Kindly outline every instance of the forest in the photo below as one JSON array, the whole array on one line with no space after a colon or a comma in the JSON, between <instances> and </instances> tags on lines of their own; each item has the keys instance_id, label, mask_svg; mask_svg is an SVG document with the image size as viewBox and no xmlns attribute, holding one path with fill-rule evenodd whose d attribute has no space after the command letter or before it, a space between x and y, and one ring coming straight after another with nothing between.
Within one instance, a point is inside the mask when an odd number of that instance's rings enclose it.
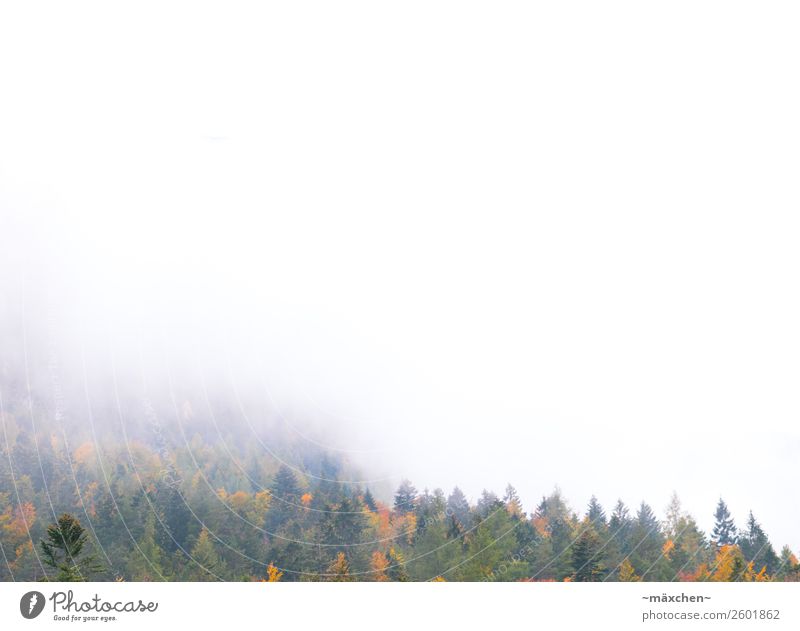
<instances>
[{"instance_id":1,"label":"forest","mask_svg":"<svg viewBox=\"0 0 800 631\"><path fill-rule=\"evenodd\" d=\"M583 511L572 510L558 489L542 498L531 515L525 514L516 490L510 484L501 496L486 490L471 504L461 490L418 490L406 480L384 501L370 488L349 482L345 464L325 453L305 453L295 466L256 446L254 441L239 446L195 432L182 446L170 446L154 431L155 440L97 438L70 444L76 433L24 426L13 412L5 409L0 454L0 576L2 580L213 581L797 581L800 577L799 561L787 546L777 552L752 512L738 528L723 499L718 500L713 531L704 533L674 495L661 520L646 502L631 508L621 501L606 509L593 497Z\"/></svg>"}]
</instances>

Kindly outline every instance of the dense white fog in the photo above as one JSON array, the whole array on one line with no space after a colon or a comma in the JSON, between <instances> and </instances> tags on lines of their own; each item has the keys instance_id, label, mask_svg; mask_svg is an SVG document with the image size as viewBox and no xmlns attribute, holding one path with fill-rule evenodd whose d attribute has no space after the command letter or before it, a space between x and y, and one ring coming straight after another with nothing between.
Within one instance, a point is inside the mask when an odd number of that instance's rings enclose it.
<instances>
[{"instance_id":1,"label":"dense white fog","mask_svg":"<svg viewBox=\"0 0 800 631\"><path fill-rule=\"evenodd\" d=\"M311 13L298 7L175 11L139 3L99 32L93 26L107 5L17 6L15 20L35 26L33 39L0 24L0 280L4 336L27 324L32 345L47 321L65 356L112 353L123 379L166 362L189 379L234 383L262 396L307 439L345 453L373 479L410 477L419 488L461 486L470 496L514 482L528 510L557 484L578 511L594 492L604 505L647 499L661 515L673 489L707 530L718 498L724 496L740 525L751 508L777 544L798 545L797 470L800 366L798 92L793 63L800 52L791 24L770 28L780 36L741 45L736 30L753 20L770 21L769 6L753 17L733 6L729 15L697 13L697 21L651 32L626 33L600 5L575 15L558 9L512 21L501 7L427 5L422 22L403 3L390 13L356 2L321 4ZM373 11L376 29L368 33L353 27L350 16ZM725 47L707 51L704 34L711 28Z\"/></svg>"}]
</instances>

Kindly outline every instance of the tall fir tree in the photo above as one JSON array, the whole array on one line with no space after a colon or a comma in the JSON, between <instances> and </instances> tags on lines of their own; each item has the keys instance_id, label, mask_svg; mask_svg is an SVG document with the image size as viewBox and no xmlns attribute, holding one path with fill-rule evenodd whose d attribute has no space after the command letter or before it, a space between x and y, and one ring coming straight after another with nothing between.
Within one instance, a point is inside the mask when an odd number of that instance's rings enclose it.
<instances>
[{"instance_id":1,"label":"tall fir tree","mask_svg":"<svg viewBox=\"0 0 800 631\"><path fill-rule=\"evenodd\" d=\"M102 567L93 555L84 553L84 549L88 540L88 534L78 520L71 515L65 513L60 516L55 524L48 526L46 534L46 538L40 541L43 563L56 572L55 576L47 578L63 582L74 582L90 580L93 575L102 571Z\"/></svg>"},{"instance_id":2,"label":"tall fir tree","mask_svg":"<svg viewBox=\"0 0 800 631\"><path fill-rule=\"evenodd\" d=\"M715 524L712 532L711 541L718 547L735 544L737 540L737 530L726 503L720 497L715 513Z\"/></svg>"},{"instance_id":3,"label":"tall fir tree","mask_svg":"<svg viewBox=\"0 0 800 631\"><path fill-rule=\"evenodd\" d=\"M416 489L409 480L403 480L395 493L394 504L394 510L399 514L406 514L412 512L414 509L417 497L417 493Z\"/></svg>"}]
</instances>

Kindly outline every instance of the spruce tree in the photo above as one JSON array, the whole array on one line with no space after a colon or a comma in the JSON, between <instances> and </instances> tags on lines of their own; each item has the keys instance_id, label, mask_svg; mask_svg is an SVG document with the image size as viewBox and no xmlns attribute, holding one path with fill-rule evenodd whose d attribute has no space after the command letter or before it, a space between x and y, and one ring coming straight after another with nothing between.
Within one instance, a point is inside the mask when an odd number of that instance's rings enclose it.
<instances>
[{"instance_id":1,"label":"spruce tree","mask_svg":"<svg viewBox=\"0 0 800 631\"><path fill-rule=\"evenodd\" d=\"M587 510L586 516L591 524L592 524L596 527L605 526L606 522L606 516L602 507L596 497L592 494Z\"/></svg>"},{"instance_id":2,"label":"spruce tree","mask_svg":"<svg viewBox=\"0 0 800 631\"><path fill-rule=\"evenodd\" d=\"M364 503L369 510L374 512L377 511L377 505L373 496L368 487L367 487L364 494L363 499Z\"/></svg>"},{"instance_id":3,"label":"spruce tree","mask_svg":"<svg viewBox=\"0 0 800 631\"><path fill-rule=\"evenodd\" d=\"M718 547L725 545L731 545L736 543L737 538L735 525L727 506L724 501L720 497L715 514L715 524L712 533L712 542Z\"/></svg>"},{"instance_id":4,"label":"spruce tree","mask_svg":"<svg viewBox=\"0 0 800 631\"><path fill-rule=\"evenodd\" d=\"M43 554L42 563L58 572L53 580L68 582L86 581L103 569L96 560L94 556L83 553L89 536L78 520L71 515L65 513L58 518L57 523L49 526L46 533L46 539L39 541Z\"/></svg>"},{"instance_id":5,"label":"spruce tree","mask_svg":"<svg viewBox=\"0 0 800 631\"><path fill-rule=\"evenodd\" d=\"M752 511L750 511L746 529L740 536L738 541L745 559L748 562L752 562L754 571L757 573L766 567L766 573L771 576L778 569L780 561L769 539L764 531L753 515Z\"/></svg>"},{"instance_id":6,"label":"spruce tree","mask_svg":"<svg viewBox=\"0 0 800 631\"><path fill-rule=\"evenodd\" d=\"M457 487L455 487L447 500L447 514L457 520L462 529L469 528L471 520L471 508L463 492Z\"/></svg>"},{"instance_id":7,"label":"spruce tree","mask_svg":"<svg viewBox=\"0 0 800 631\"><path fill-rule=\"evenodd\" d=\"M409 480L403 480L397 490L394 500L394 510L400 514L406 514L413 511L417 496L417 492L415 488Z\"/></svg>"},{"instance_id":8,"label":"spruce tree","mask_svg":"<svg viewBox=\"0 0 800 631\"><path fill-rule=\"evenodd\" d=\"M600 538L587 518L582 525L582 531L572 549L572 565L574 569L572 577L575 582L594 582L601 581L606 573L601 556L601 550L602 544Z\"/></svg>"}]
</instances>

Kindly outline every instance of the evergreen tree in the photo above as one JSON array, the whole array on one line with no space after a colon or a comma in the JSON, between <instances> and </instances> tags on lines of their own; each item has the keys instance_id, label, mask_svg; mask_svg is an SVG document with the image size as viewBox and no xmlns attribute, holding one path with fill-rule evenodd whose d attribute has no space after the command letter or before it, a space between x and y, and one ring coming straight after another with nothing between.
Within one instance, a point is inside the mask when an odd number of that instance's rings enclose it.
<instances>
[{"instance_id":1,"label":"evergreen tree","mask_svg":"<svg viewBox=\"0 0 800 631\"><path fill-rule=\"evenodd\" d=\"M413 511L417 497L417 492L414 486L407 480L403 480L400 485L395 495L394 504L395 512L402 515Z\"/></svg>"},{"instance_id":2,"label":"evergreen tree","mask_svg":"<svg viewBox=\"0 0 800 631\"><path fill-rule=\"evenodd\" d=\"M471 521L471 511L469 503L460 488L455 487L447 500L447 514L455 518L462 529L469 528Z\"/></svg>"},{"instance_id":3,"label":"evergreen tree","mask_svg":"<svg viewBox=\"0 0 800 631\"><path fill-rule=\"evenodd\" d=\"M364 503L369 510L373 512L377 511L377 505L373 496L368 487L367 487L364 494L363 499Z\"/></svg>"},{"instance_id":4,"label":"evergreen tree","mask_svg":"<svg viewBox=\"0 0 800 631\"><path fill-rule=\"evenodd\" d=\"M57 523L49 526L46 533L46 539L39 541L43 554L43 563L57 572L53 580L68 582L85 581L91 578L93 574L99 573L102 568L93 556L83 552L89 536L78 520L71 515L65 513L58 518Z\"/></svg>"},{"instance_id":5,"label":"evergreen tree","mask_svg":"<svg viewBox=\"0 0 800 631\"><path fill-rule=\"evenodd\" d=\"M572 577L575 582L596 582L602 580L606 573L601 555L602 551L602 544L599 536L592 526L588 516L582 525L580 534L572 549L572 565L574 569Z\"/></svg>"},{"instance_id":6,"label":"evergreen tree","mask_svg":"<svg viewBox=\"0 0 800 631\"><path fill-rule=\"evenodd\" d=\"M590 523L597 527L606 525L606 516L602 507L596 497L592 494L587 510L586 516L589 520Z\"/></svg>"},{"instance_id":7,"label":"evergreen tree","mask_svg":"<svg viewBox=\"0 0 800 631\"><path fill-rule=\"evenodd\" d=\"M659 522L648 503L642 502L635 518L631 532L632 547L629 556L631 562L637 574L644 580L669 580L669 564L664 552L665 539L661 530Z\"/></svg>"},{"instance_id":8,"label":"evergreen tree","mask_svg":"<svg viewBox=\"0 0 800 631\"><path fill-rule=\"evenodd\" d=\"M146 517L143 534L138 543L138 549L132 552L128 567L128 572L133 581L155 581L164 579L164 570L162 564L162 552L156 541L156 521L155 514L151 512Z\"/></svg>"},{"instance_id":9,"label":"evergreen tree","mask_svg":"<svg viewBox=\"0 0 800 631\"><path fill-rule=\"evenodd\" d=\"M275 534L297 517L299 508L301 504L300 497L300 488L297 478L292 470L285 465L281 465L276 474L270 487L270 502L265 521L265 529L270 533Z\"/></svg>"},{"instance_id":10,"label":"evergreen tree","mask_svg":"<svg viewBox=\"0 0 800 631\"><path fill-rule=\"evenodd\" d=\"M712 533L712 542L718 547L725 545L731 545L735 544L737 539L736 528L727 506L724 501L720 497L715 514L715 524Z\"/></svg>"},{"instance_id":11,"label":"evergreen tree","mask_svg":"<svg viewBox=\"0 0 800 631\"><path fill-rule=\"evenodd\" d=\"M215 549L210 537L207 529L203 527L191 551L191 559L189 563L189 573L188 580L202 582L215 581L219 578L225 578L226 569L223 561Z\"/></svg>"},{"instance_id":12,"label":"evergreen tree","mask_svg":"<svg viewBox=\"0 0 800 631\"><path fill-rule=\"evenodd\" d=\"M780 565L780 561L770 541L750 510L746 529L739 537L738 542L745 559L748 563L752 562L754 570L758 574L764 567L768 575L772 576Z\"/></svg>"}]
</instances>

